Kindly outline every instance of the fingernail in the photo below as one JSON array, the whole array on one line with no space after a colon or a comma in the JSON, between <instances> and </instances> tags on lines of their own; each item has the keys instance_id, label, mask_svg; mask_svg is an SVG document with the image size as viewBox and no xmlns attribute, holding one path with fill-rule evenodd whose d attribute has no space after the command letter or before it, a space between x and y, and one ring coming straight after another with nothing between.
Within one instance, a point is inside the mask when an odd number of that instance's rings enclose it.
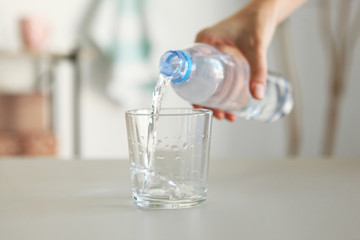
<instances>
[{"instance_id":1,"label":"fingernail","mask_svg":"<svg viewBox=\"0 0 360 240\"><path fill-rule=\"evenodd\" d=\"M220 118L220 120L224 118L225 116L226 115L222 112L218 112L216 115L219 120Z\"/></svg>"},{"instance_id":2,"label":"fingernail","mask_svg":"<svg viewBox=\"0 0 360 240\"><path fill-rule=\"evenodd\" d=\"M256 99L263 99L265 95L265 86L263 84L259 83L255 83L253 86L253 90L254 96Z\"/></svg>"},{"instance_id":3,"label":"fingernail","mask_svg":"<svg viewBox=\"0 0 360 240\"><path fill-rule=\"evenodd\" d=\"M236 120L236 116L232 114L228 115L226 115L226 117L230 122L234 122Z\"/></svg>"}]
</instances>

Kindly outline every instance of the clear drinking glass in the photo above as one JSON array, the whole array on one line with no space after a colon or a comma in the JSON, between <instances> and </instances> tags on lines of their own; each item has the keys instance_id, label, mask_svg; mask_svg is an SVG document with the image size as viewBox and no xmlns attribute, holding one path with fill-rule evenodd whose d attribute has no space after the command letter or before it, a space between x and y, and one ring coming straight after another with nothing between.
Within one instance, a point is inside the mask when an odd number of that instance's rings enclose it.
<instances>
[{"instance_id":1,"label":"clear drinking glass","mask_svg":"<svg viewBox=\"0 0 360 240\"><path fill-rule=\"evenodd\" d=\"M182 208L194 206L206 200L209 159L212 116L212 111L205 109L162 109L157 117L157 127L155 137L154 146L152 154L146 149L151 143L148 138L151 134L151 128L149 132L149 124L154 118L149 109L139 109L125 112L128 138L129 153L131 165L131 174L132 192L135 203L140 207L161 208L169 209L172 208Z\"/></svg>"}]
</instances>

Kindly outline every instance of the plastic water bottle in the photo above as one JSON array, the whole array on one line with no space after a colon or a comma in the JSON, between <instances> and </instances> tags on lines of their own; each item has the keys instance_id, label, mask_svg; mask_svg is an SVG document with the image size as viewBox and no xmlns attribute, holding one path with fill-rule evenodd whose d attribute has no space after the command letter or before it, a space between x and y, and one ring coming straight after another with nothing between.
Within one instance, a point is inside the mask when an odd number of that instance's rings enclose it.
<instances>
[{"instance_id":1,"label":"plastic water bottle","mask_svg":"<svg viewBox=\"0 0 360 240\"><path fill-rule=\"evenodd\" d=\"M269 73L267 79L267 85L264 100L257 100L252 97L249 90L249 65L245 59L240 60L230 55L228 55L209 45L200 43L190 48L182 50L166 52L160 59L160 74L171 78L171 84L176 93L189 102L207 107L219 109L234 113L240 117L266 122L272 122L291 112L293 105L293 100L291 86L285 78L279 75Z\"/></svg>"}]
</instances>

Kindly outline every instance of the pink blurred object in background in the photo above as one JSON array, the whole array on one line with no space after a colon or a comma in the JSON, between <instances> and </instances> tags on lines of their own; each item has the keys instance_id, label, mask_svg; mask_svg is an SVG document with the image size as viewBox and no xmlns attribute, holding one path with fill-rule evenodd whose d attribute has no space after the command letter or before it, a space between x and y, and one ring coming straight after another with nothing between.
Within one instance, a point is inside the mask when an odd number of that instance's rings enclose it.
<instances>
[{"instance_id":1,"label":"pink blurred object in background","mask_svg":"<svg viewBox=\"0 0 360 240\"><path fill-rule=\"evenodd\" d=\"M31 132L33 133L21 134L20 138L21 144L21 153L22 155L31 156L55 156L56 154L56 139L55 135L51 132Z\"/></svg>"},{"instance_id":2,"label":"pink blurred object in background","mask_svg":"<svg viewBox=\"0 0 360 240\"><path fill-rule=\"evenodd\" d=\"M20 132L46 131L50 130L50 101L49 96L43 94L37 93L32 93L28 94L20 94L9 98L13 101L11 102L12 107L10 111L12 114L12 120L10 125L12 130Z\"/></svg>"},{"instance_id":3,"label":"pink blurred object in background","mask_svg":"<svg viewBox=\"0 0 360 240\"><path fill-rule=\"evenodd\" d=\"M30 132L33 131L48 131L50 128L50 100L48 96L38 93L29 93L27 94L6 94L0 95L0 131Z\"/></svg>"},{"instance_id":4,"label":"pink blurred object in background","mask_svg":"<svg viewBox=\"0 0 360 240\"><path fill-rule=\"evenodd\" d=\"M31 16L33 17L25 17L21 19L20 24L21 34L25 48L29 51L35 53L40 53L44 51L45 51L49 33L49 25L47 20L41 17L35 16Z\"/></svg>"},{"instance_id":5,"label":"pink blurred object in background","mask_svg":"<svg viewBox=\"0 0 360 240\"><path fill-rule=\"evenodd\" d=\"M9 156L18 155L22 152L21 147L20 140L17 134L9 132L0 132L0 156Z\"/></svg>"},{"instance_id":6,"label":"pink blurred object in background","mask_svg":"<svg viewBox=\"0 0 360 240\"><path fill-rule=\"evenodd\" d=\"M56 138L51 128L50 117L50 96L39 93L27 93L25 94L4 94L0 95L0 156L11 156L15 155L34 156L56 156L57 144Z\"/></svg>"},{"instance_id":7,"label":"pink blurred object in background","mask_svg":"<svg viewBox=\"0 0 360 240\"><path fill-rule=\"evenodd\" d=\"M0 95L0 131L3 131L7 129L9 124L8 123L8 106L7 95Z\"/></svg>"}]
</instances>

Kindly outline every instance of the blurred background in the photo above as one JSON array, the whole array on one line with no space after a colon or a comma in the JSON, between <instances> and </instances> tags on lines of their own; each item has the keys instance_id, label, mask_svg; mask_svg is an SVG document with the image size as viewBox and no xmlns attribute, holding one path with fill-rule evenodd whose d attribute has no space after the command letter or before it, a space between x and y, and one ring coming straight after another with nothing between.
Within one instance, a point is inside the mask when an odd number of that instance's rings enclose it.
<instances>
[{"instance_id":1,"label":"blurred background","mask_svg":"<svg viewBox=\"0 0 360 240\"><path fill-rule=\"evenodd\" d=\"M232 14L247 2L238 0L199 0L195 1L137 0L79 0L75 1L17 0L8 1L0 0L0 157L13 156L54 156L64 159L128 159L128 154L124 112L128 109L150 107L152 91L156 81L158 61L161 55L169 49L182 49L192 45L197 32ZM278 28L269 50L269 69L284 74L294 85L295 107L292 115L273 124L267 124L239 119L234 123L214 120L213 127L211 153L212 158L252 157L311 156L326 155L360 157L360 108L359 104L360 70L357 66L360 59L358 44L360 29L357 25L360 21L360 3L355 0L310 0ZM191 107L188 103L182 100L169 88L163 100L163 107Z\"/></svg>"}]
</instances>

